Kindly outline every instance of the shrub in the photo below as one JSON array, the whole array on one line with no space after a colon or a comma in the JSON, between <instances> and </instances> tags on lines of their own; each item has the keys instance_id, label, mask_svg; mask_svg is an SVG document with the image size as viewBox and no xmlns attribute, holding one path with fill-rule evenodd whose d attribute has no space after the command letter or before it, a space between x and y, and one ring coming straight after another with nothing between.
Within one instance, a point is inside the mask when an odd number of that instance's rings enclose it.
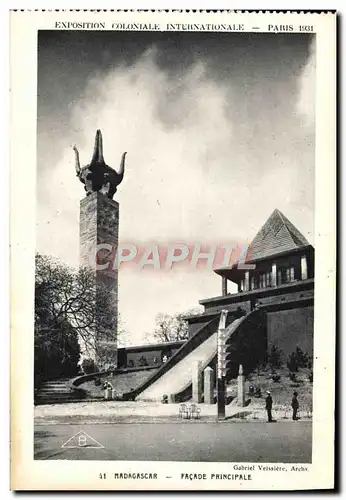
<instances>
[{"instance_id":1,"label":"shrub","mask_svg":"<svg viewBox=\"0 0 346 500\"><path fill-rule=\"evenodd\" d=\"M97 370L94 360L90 359L84 359L82 363L82 368L85 374L88 374L95 373Z\"/></svg>"},{"instance_id":2,"label":"shrub","mask_svg":"<svg viewBox=\"0 0 346 500\"><path fill-rule=\"evenodd\" d=\"M294 382L296 381L296 373L292 372L290 372L289 375L290 380Z\"/></svg>"},{"instance_id":3,"label":"shrub","mask_svg":"<svg viewBox=\"0 0 346 500\"><path fill-rule=\"evenodd\" d=\"M142 357L139 360L139 366L144 367L144 366L148 366L148 364L147 360L144 356L140 356Z\"/></svg>"},{"instance_id":4,"label":"shrub","mask_svg":"<svg viewBox=\"0 0 346 500\"><path fill-rule=\"evenodd\" d=\"M273 373L271 377L274 382L279 382L281 378L281 376L277 374Z\"/></svg>"},{"instance_id":5,"label":"shrub","mask_svg":"<svg viewBox=\"0 0 346 500\"><path fill-rule=\"evenodd\" d=\"M299 371L299 368L306 368L309 364L309 358L310 360L310 364L312 358L308 356L308 354L302 351L301 347L297 347L296 350L291 353L288 358L287 362L287 366L290 371L291 372L295 372Z\"/></svg>"},{"instance_id":6,"label":"shrub","mask_svg":"<svg viewBox=\"0 0 346 500\"><path fill-rule=\"evenodd\" d=\"M96 386L100 386L101 385L101 381L100 378L96 378L94 381L94 385Z\"/></svg>"},{"instance_id":7,"label":"shrub","mask_svg":"<svg viewBox=\"0 0 346 500\"><path fill-rule=\"evenodd\" d=\"M295 351L294 352L290 354L287 361L287 367L291 373L299 371L298 370L298 364Z\"/></svg>"},{"instance_id":8,"label":"shrub","mask_svg":"<svg viewBox=\"0 0 346 500\"><path fill-rule=\"evenodd\" d=\"M308 365L309 361L309 357L307 353L302 351L303 350L299 347L297 347L296 350L296 355L298 366L299 367L306 368Z\"/></svg>"},{"instance_id":9,"label":"shrub","mask_svg":"<svg viewBox=\"0 0 346 500\"><path fill-rule=\"evenodd\" d=\"M272 344L270 352L268 356L268 362L271 369L273 370L276 368L280 368L282 365L282 354L281 350L279 350L277 346L273 345Z\"/></svg>"}]
</instances>

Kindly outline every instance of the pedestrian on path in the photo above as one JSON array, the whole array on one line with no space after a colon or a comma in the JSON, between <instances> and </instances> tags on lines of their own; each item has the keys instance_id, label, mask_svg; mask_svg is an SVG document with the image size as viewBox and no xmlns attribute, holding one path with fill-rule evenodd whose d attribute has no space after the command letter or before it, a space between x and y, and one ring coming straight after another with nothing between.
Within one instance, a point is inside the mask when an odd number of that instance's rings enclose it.
<instances>
[{"instance_id":1,"label":"pedestrian on path","mask_svg":"<svg viewBox=\"0 0 346 500\"><path fill-rule=\"evenodd\" d=\"M295 392L293 394L291 405L293 410L293 414L292 419L294 420L298 420L297 414L299 407L299 403L297 398L298 394L299 393Z\"/></svg>"},{"instance_id":2,"label":"pedestrian on path","mask_svg":"<svg viewBox=\"0 0 346 500\"><path fill-rule=\"evenodd\" d=\"M267 395L265 401L266 405L266 409L268 417L268 422L273 422L272 415L272 403L273 403L270 391L266 391Z\"/></svg>"}]
</instances>

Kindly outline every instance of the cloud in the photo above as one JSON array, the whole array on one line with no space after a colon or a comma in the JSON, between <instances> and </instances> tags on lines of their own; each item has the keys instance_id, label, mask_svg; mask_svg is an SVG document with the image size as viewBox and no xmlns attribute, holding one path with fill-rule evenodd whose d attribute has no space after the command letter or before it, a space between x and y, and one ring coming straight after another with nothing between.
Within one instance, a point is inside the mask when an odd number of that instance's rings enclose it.
<instances>
[{"instance_id":1,"label":"cloud","mask_svg":"<svg viewBox=\"0 0 346 500\"><path fill-rule=\"evenodd\" d=\"M79 201L84 195L83 185L76 179L72 144L78 145L82 164L90 162L96 128L103 132L105 161L117 170L123 150L128 152L125 176L115 195L120 204L120 240L130 242L159 242L176 241L222 243L235 240L240 242L252 238L276 206L290 218L298 215L306 227L298 227L304 232L311 227L312 209L309 205L309 193L296 190L297 171L303 186L312 186L313 180L311 171L301 169L301 162L310 163L310 146L305 146L304 139L296 136L297 124L293 116L255 96L264 96L265 81L252 88L251 102L256 102L256 109L249 109L243 93L246 82L220 81L211 78L206 64L198 63L187 72L174 77L157 66L155 48L146 52L130 67L115 66L108 74L91 78L83 95L71 105L69 136L60 138L41 135L42 155L47 158L54 141L60 145L60 159L41 172L38 182L39 195L38 218L38 251L58 256L70 265L78 265L79 237ZM195 307L199 299L220 294L221 288L220 279L211 271L175 272L169 275L158 272L135 272L123 270L119 274L119 309L131 333L132 344L143 342L145 332L153 330L155 315L160 312L174 313ZM308 117L307 98L302 98L313 75L306 67L300 78L300 108ZM302 209L306 204L308 215L301 218Z\"/></svg>"},{"instance_id":2,"label":"cloud","mask_svg":"<svg viewBox=\"0 0 346 500\"><path fill-rule=\"evenodd\" d=\"M315 124L315 113L316 101L315 103L316 89L315 75L316 69L316 40L314 38L310 46L310 52L309 57L298 79L298 92L297 111L302 117L304 125L308 128L313 128Z\"/></svg>"}]
</instances>

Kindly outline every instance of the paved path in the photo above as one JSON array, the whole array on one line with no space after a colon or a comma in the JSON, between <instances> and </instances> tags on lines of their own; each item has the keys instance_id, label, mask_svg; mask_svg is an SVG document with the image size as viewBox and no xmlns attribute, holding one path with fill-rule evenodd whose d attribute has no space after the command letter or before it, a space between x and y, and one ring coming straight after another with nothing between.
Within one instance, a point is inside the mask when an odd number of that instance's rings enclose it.
<instances>
[{"instance_id":1,"label":"paved path","mask_svg":"<svg viewBox=\"0 0 346 500\"><path fill-rule=\"evenodd\" d=\"M179 410L180 404L170 404L135 402L101 401L97 402L84 402L63 404L41 405L35 407L35 423L53 423L57 424L64 423L112 423L121 422L133 423L145 421L149 422L173 420L179 420ZM236 404L230 404L226 406L226 416L231 419L244 418L248 420L267 421L267 416L263 402L263 405L249 405L243 408L239 408ZM215 421L217 414L217 405L200 404L201 419ZM293 409L289 408L287 413L281 408L274 407L273 416L278 420L291 417ZM301 417L306 419L307 415L302 412Z\"/></svg>"},{"instance_id":2,"label":"paved path","mask_svg":"<svg viewBox=\"0 0 346 500\"><path fill-rule=\"evenodd\" d=\"M129 423L69 425L65 424L51 425L44 424L35 426L35 459L100 460L203 461L252 462L311 463L312 422L296 421L277 422L270 424L263 422L244 422L238 423L226 421L222 423L189 422L167 423ZM78 437L66 444L65 443L79 431L83 437L85 432L89 437L85 447L85 437L79 441ZM90 446L104 446L99 448Z\"/></svg>"}]
</instances>

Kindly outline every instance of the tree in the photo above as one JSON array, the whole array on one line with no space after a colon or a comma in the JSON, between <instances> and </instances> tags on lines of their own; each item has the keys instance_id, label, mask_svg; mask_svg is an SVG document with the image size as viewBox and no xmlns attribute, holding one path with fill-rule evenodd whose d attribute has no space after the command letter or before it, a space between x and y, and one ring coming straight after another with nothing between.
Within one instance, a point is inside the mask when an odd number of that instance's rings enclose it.
<instances>
[{"instance_id":1,"label":"tree","mask_svg":"<svg viewBox=\"0 0 346 500\"><path fill-rule=\"evenodd\" d=\"M118 314L117 331L117 343L118 347L125 347L131 345L130 336L130 334L122 317L119 312Z\"/></svg>"},{"instance_id":2,"label":"tree","mask_svg":"<svg viewBox=\"0 0 346 500\"><path fill-rule=\"evenodd\" d=\"M113 317L111 304L113 299L104 284L96 283L94 273L89 268L82 268L74 270L49 257L37 254L35 261L36 266L35 273L35 374L43 376L59 376L70 373L77 363L80 356L80 343L85 352L93 352L97 338L104 340L113 340L116 318Z\"/></svg>"},{"instance_id":3,"label":"tree","mask_svg":"<svg viewBox=\"0 0 346 500\"><path fill-rule=\"evenodd\" d=\"M156 316L155 323L155 329L153 335L148 338L159 343L162 342L170 342L186 340L188 339L188 323L184 318L187 316L201 314L200 309L197 308L181 313L170 315L166 313L160 313Z\"/></svg>"},{"instance_id":4,"label":"tree","mask_svg":"<svg viewBox=\"0 0 346 500\"><path fill-rule=\"evenodd\" d=\"M89 359L85 358L83 361L81 366L85 374L95 373L97 370L97 368L93 359Z\"/></svg>"},{"instance_id":5,"label":"tree","mask_svg":"<svg viewBox=\"0 0 346 500\"><path fill-rule=\"evenodd\" d=\"M59 329L52 327L52 331L41 329L35 324L34 349L34 359L35 387L39 386L43 380L65 376L73 376L77 374L78 370L78 363L80 356L80 348L77 334L73 328L66 322L62 322Z\"/></svg>"}]
</instances>

